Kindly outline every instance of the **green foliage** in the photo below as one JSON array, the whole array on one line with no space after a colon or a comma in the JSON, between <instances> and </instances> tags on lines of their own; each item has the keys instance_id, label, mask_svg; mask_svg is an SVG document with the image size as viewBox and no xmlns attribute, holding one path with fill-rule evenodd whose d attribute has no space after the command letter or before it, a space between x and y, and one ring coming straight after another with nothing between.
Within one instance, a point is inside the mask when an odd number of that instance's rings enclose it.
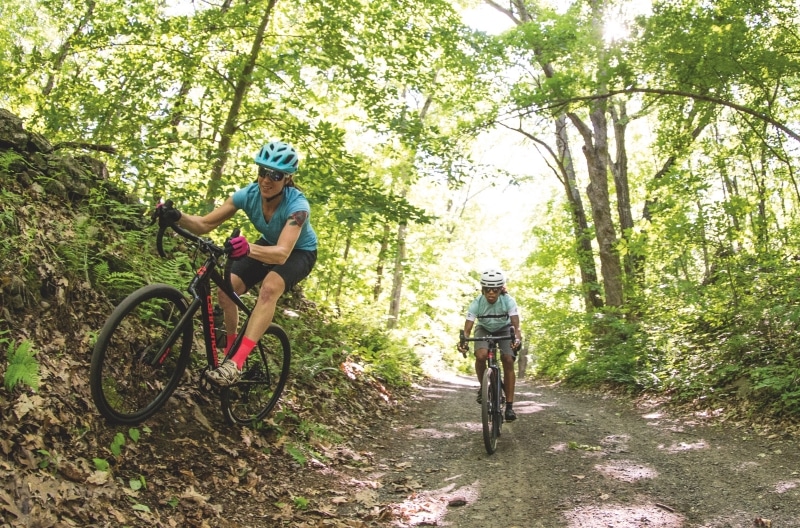
<instances>
[{"instance_id":1,"label":"green foliage","mask_svg":"<svg viewBox=\"0 0 800 528\"><path fill-rule=\"evenodd\" d=\"M368 374L391 386L408 386L414 378L421 374L418 357L414 354L413 347L392 337L386 330L355 319L335 319L324 316L299 318L277 313L276 321L287 330L292 342L293 354L293 373L300 382L311 382L319 376L341 376L339 365L349 358L363 363ZM302 340L293 336L305 336Z\"/></svg>"},{"instance_id":2,"label":"green foliage","mask_svg":"<svg viewBox=\"0 0 800 528\"><path fill-rule=\"evenodd\" d=\"M413 346L399 338L391 336L381 329L364 327L352 321L348 326L348 340L343 343L345 353L366 363L366 371L384 382L394 386L409 386L411 381L421 375L420 359L414 352Z\"/></svg>"},{"instance_id":3,"label":"green foliage","mask_svg":"<svg viewBox=\"0 0 800 528\"><path fill-rule=\"evenodd\" d=\"M142 475L137 476L139 477L129 479L129 485L130 489L134 491L138 491L143 489L147 489L147 485L145 477Z\"/></svg>"},{"instance_id":4,"label":"green foliage","mask_svg":"<svg viewBox=\"0 0 800 528\"><path fill-rule=\"evenodd\" d=\"M23 205L25 197L9 188L5 188L0 191L0 262L10 262L12 257L26 263L29 259L29 255L30 249L20 243L20 231L17 218L18 214L18 208ZM6 158L3 155L0 160Z\"/></svg>"},{"instance_id":5,"label":"green foliage","mask_svg":"<svg viewBox=\"0 0 800 528\"><path fill-rule=\"evenodd\" d=\"M119 457L121 453L122 448L126 442L125 437L121 432L116 433L112 442L109 447L110 450L115 457Z\"/></svg>"},{"instance_id":6,"label":"green foliage","mask_svg":"<svg viewBox=\"0 0 800 528\"><path fill-rule=\"evenodd\" d=\"M134 443L138 443L140 436L140 431L136 428L130 428L128 432L129 437Z\"/></svg>"},{"instance_id":7,"label":"green foliage","mask_svg":"<svg viewBox=\"0 0 800 528\"><path fill-rule=\"evenodd\" d=\"M127 269L118 271L111 271L107 262L101 262L95 266L94 270L98 285L113 299L121 299L140 287L148 284L157 282L169 284L182 289L187 285L191 275L192 263L185 254L175 253L170 258L164 259L157 257L155 253L155 242L152 236L142 239L141 234L121 239L116 251L121 255L130 256L130 261L121 263ZM143 243L147 247L153 247L153 252L141 251Z\"/></svg>"},{"instance_id":8,"label":"green foliage","mask_svg":"<svg viewBox=\"0 0 800 528\"><path fill-rule=\"evenodd\" d=\"M335 443L341 443L344 439L336 433L331 431L323 425L307 421L302 419L297 429L301 436L303 438L309 441L314 440L320 440L329 441Z\"/></svg>"},{"instance_id":9,"label":"green foliage","mask_svg":"<svg viewBox=\"0 0 800 528\"><path fill-rule=\"evenodd\" d=\"M589 328L591 337L583 363L573 368L569 375L575 382L590 385L612 384L637 392L660 389L661 381L658 375L661 371L660 354L650 341L649 336L642 326L614 313L598 313L591 320Z\"/></svg>"},{"instance_id":10,"label":"green foliage","mask_svg":"<svg viewBox=\"0 0 800 528\"><path fill-rule=\"evenodd\" d=\"M5 150L0 156L0 178L5 179L17 179L14 175L16 169L11 168L18 165L28 166L28 164L24 158L15 150Z\"/></svg>"},{"instance_id":11,"label":"green foliage","mask_svg":"<svg viewBox=\"0 0 800 528\"><path fill-rule=\"evenodd\" d=\"M14 342L10 340L4 340L8 343L7 356L8 362L4 378L4 385L7 391L11 391L20 384L27 385L35 391L38 390L40 378L40 367L36 357L36 353L31 342L26 339L21 342L16 347Z\"/></svg>"},{"instance_id":12,"label":"green foliage","mask_svg":"<svg viewBox=\"0 0 800 528\"><path fill-rule=\"evenodd\" d=\"M295 462L302 466L306 466L307 458L302 449L294 444L290 443L286 443L284 448L289 455L293 458Z\"/></svg>"},{"instance_id":13,"label":"green foliage","mask_svg":"<svg viewBox=\"0 0 800 528\"><path fill-rule=\"evenodd\" d=\"M42 449L38 449L37 451L42 457L38 464L38 468L45 469L51 466L55 462L54 458L48 450Z\"/></svg>"}]
</instances>

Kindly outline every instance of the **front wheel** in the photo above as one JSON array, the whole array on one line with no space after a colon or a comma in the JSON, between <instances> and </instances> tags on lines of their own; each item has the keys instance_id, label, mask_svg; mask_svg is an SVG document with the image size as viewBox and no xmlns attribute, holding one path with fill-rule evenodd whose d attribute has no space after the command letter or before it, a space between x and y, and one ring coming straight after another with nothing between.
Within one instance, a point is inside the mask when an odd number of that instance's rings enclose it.
<instances>
[{"instance_id":1,"label":"front wheel","mask_svg":"<svg viewBox=\"0 0 800 528\"><path fill-rule=\"evenodd\" d=\"M272 323L245 361L241 378L236 384L222 390L222 412L228 422L233 424L250 425L263 419L272 411L280 396L288 379L291 353L289 340L285 331L278 325Z\"/></svg>"},{"instance_id":2,"label":"front wheel","mask_svg":"<svg viewBox=\"0 0 800 528\"><path fill-rule=\"evenodd\" d=\"M496 423L497 419L496 408L499 403L496 399L496 391L494 388L494 370L491 368L487 368L484 373L481 387L482 401L482 413L483 435L484 443L488 454L493 454L496 450L497 439L499 432L499 428Z\"/></svg>"},{"instance_id":3,"label":"front wheel","mask_svg":"<svg viewBox=\"0 0 800 528\"><path fill-rule=\"evenodd\" d=\"M182 328L176 328L189 304L179 290L166 284L155 284L140 288L123 300L112 313L101 330L93 350L90 371L90 382L92 398L100 414L112 423L126 425L139 424L160 409L175 390L188 364L193 343L192 320Z\"/></svg>"}]
</instances>

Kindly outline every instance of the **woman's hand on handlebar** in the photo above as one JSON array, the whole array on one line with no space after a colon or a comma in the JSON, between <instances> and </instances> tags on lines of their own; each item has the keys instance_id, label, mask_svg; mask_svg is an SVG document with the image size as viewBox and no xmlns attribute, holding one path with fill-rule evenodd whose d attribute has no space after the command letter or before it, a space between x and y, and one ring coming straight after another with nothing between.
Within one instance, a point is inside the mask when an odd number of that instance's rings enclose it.
<instances>
[{"instance_id":1,"label":"woman's hand on handlebar","mask_svg":"<svg viewBox=\"0 0 800 528\"><path fill-rule=\"evenodd\" d=\"M157 205L151 216L153 221L159 220L158 221L160 227L167 227L177 223L183 214L175 208L172 200L166 200L166 201Z\"/></svg>"},{"instance_id":2,"label":"woman's hand on handlebar","mask_svg":"<svg viewBox=\"0 0 800 528\"><path fill-rule=\"evenodd\" d=\"M237 236L233 236L226 241L224 247L232 259L238 259L249 255L250 251L250 247L247 240L244 236L238 235Z\"/></svg>"}]
</instances>

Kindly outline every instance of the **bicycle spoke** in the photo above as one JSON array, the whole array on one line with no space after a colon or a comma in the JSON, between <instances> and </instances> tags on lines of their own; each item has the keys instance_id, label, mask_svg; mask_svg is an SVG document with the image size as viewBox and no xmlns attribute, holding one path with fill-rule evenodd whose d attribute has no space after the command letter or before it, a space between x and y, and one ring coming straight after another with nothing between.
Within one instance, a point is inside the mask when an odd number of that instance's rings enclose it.
<instances>
[{"instance_id":1,"label":"bicycle spoke","mask_svg":"<svg viewBox=\"0 0 800 528\"><path fill-rule=\"evenodd\" d=\"M188 353L191 348L191 331L180 333L172 346L164 348L164 343L186 309L178 291L165 286L154 285L140 290L129 296L111 316L101 332L93 354L91 380L93 397L100 413L114 423L133 424L138 423L150 416L162 405L175 389L188 360Z\"/></svg>"},{"instance_id":2,"label":"bicycle spoke","mask_svg":"<svg viewBox=\"0 0 800 528\"><path fill-rule=\"evenodd\" d=\"M223 412L229 422L250 425L264 418L272 411L278 400L288 377L290 357L289 341L284 331L276 325L272 325L261 339L248 357L243 369L243 375L239 382L223 391Z\"/></svg>"}]
</instances>

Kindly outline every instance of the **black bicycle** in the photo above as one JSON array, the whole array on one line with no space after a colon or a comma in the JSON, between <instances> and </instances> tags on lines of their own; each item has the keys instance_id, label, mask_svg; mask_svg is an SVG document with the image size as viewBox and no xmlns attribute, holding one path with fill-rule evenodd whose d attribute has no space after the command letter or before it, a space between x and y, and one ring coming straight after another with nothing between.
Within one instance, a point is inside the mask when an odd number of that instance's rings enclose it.
<instances>
[{"instance_id":1,"label":"black bicycle","mask_svg":"<svg viewBox=\"0 0 800 528\"><path fill-rule=\"evenodd\" d=\"M480 337L466 338L463 331L460 331L460 342L463 347L468 342L484 341L488 343L487 367L484 373L481 385L481 398L483 433L484 444L488 454L492 454L496 451L497 439L501 434L502 424L504 420L502 405L504 400L503 395L503 380L501 363L498 359L498 343L502 341L514 340L514 330L510 327L508 336L495 336L489 335Z\"/></svg>"},{"instance_id":2,"label":"black bicycle","mask_svg":"<svg viewBox=\"0 0 800 528\"><path fill-rule=\"evenodd\" d=\"M184 376L197 383L203 391L217 392L205 376L208 369L217 368L224 359L218 356L217 345L226 341L216 327L211 287L212 281L228 295L245 315L244 329L251 312L230 285L230 260L227 250L176 225L171 228L197 250L196 255L204 255L204 260L189 283L190 300L175 287L165 284L151 284L138 289L123 300L112 312L99 334L93 350L90 374L92 398L100 414L111 423L127 425L139 424L159 410L175 391ZM277 403L288 378L291 352L288 336L280 326L272 324L247 358L241 378L237 383L219 391L223 415L229 424L251 425L267 416ZM192 369L187 370L195 344L195 316L199 310L207 364L198 372ZM167 227L160 227L157 237L157 250L164 257L163 238ZM235 351L244 333L240 332L230 351Z\"/></svg>"}]
</instances>

